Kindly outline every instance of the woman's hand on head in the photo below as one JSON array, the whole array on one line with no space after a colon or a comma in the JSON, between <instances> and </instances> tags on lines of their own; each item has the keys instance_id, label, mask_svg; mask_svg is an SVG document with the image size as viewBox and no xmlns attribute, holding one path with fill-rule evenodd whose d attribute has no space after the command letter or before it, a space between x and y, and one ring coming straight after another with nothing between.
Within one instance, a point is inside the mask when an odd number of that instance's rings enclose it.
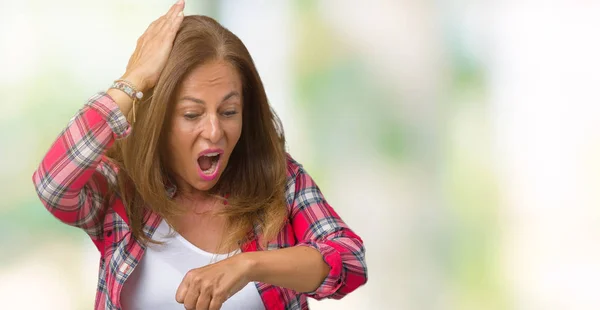
<instances>
[{"instance_id":1,"label":"woman's hand on head","mask_svg":"<svg viewBox=\"0 0 600 310\"><path fill-rule=\"evenodd\" d=\"M138 40L135 50L128 63L126 71L122 78L134 84L140 91L144 91L155 86L161 73L165 66L173 45L174 38L183 20L183 11L185 4L184 0L180 0L170 8L168 12L150 24L150 25Z\"/></svg>"},{"instance_id":2,"label":"woman's hand on head","mask_svg":"<svg viewBox=\"0 0 600 310\"><path fill-rule=\"evenodd\" d=\"M251 262L245 258L244 253L241 253L216 263L200 268L190 270L184 277L176 293L176 302L184 304L185 309L206 310L218 310L227 299L239 291L251 281L247 278L251 268Z\"/></svg>"}]
</instances>

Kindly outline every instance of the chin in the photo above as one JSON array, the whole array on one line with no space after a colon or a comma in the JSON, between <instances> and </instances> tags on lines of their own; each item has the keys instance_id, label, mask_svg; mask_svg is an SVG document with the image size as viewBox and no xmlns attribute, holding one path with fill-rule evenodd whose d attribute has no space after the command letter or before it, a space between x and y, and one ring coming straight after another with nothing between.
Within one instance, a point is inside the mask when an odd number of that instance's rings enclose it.
<instances>
[{"instance_id":1,"label":"chin","mask_svg":"<svg viewBox=\"0 0 600 310\"><path fill-rule=\"evenodd\" d=\"M213 188L216 184L218 180L218 178L212 181L206 181L201 179L197 180L196 180L194 188L199 191L208 191Z\"/></svg>"}]
</instances>

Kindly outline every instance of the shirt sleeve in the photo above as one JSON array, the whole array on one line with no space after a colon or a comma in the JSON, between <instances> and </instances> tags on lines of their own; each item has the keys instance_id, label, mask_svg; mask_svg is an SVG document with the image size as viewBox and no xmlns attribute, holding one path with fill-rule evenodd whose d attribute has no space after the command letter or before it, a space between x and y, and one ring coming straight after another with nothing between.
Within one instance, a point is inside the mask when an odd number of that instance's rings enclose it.
<instances>
[{"instance_id":1,"label":"shirt sleeve","mask_svg":"<svg viewBox=\"0 0 600 310\"><path fill-rule=\"evenodd\" d=\"M76 227L82 228L92 239L95 243L102 238L102 224L105 212L104 203L108 188L109 181L115 181L116 171L104 158L104 153L115 141L128 135L130 127L126 119L112 98L103 92L91 97L83 108L74 116L49 149L32 177L36 191L42 203L51 214L63 222Z\"/></svg>"},{"instance_id":2,"label":"shirt sleeve","mask_svg":"<svg viewBox=\"0 0 600 310\"><path fill-rule=\"evenodd\" d=\"M295 236L298 241L298 246L308 246L317 250L322 254L324 262L330 267L329 273L320 286L313 292L306 293L311 297L317 299L332 298L338 300L367 282L367 270L365 258L365 250L362 239L351 230L327 202L320 190L313 180L298 163L289 157L288 172L289 177L288 188L288 202L291 202L291 221Z\"/></svg>"}]
</instances>

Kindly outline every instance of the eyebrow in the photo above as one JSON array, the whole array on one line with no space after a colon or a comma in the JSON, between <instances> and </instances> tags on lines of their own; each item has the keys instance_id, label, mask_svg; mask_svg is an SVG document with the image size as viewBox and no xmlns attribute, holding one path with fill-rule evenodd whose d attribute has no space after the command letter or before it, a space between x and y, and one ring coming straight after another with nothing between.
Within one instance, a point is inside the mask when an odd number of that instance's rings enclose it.
<instances>
[{"instance_id":1,"label":"eyebrow","mask_svg":"<svg viewBox=\"0 0 600 310\"><path fill-rule=\"evenodd\" d=\"M205 104L205 101L202 100L194 97L189 96L185 96L180 99L180 101L182 101L186 100L191 101L200 104ZM224 96L221 102L223 102L231 98L236 96L240 97L240 94L236 91L231 91L231 92Z\"/></svg>"}]
</instances>

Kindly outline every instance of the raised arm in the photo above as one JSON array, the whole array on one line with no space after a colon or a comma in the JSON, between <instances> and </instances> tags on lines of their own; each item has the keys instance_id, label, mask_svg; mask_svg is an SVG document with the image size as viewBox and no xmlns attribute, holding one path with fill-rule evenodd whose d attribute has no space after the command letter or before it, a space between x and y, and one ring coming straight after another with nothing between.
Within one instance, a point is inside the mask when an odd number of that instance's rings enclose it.
<instances>
[{"instance_id":1,"label":"raised arm","mask_svg":"<svg viewBox=\"0 0 600 310\"><path fill-rule=\"evenodd\" d=\"M102 224L105 212L104 205L109 183L116 180L117 169L105 159L104 153L117 139L124 138L128 135L130 127L126 118L132 107L133 99L121 90L110 89L105 93L101 93L91 98L88 102L74 117L52 145L33 175L33 180L37 193L45 207L56 217L67 224L82 228L88 233L94 242L99 242L102 237ZM176 33L183 19L184 2L180 1L172 6L166 14L153 22L139 39L135 50L129 61L126 72L121 78L134 85L140 92L154 87L168 59Z\"/></svg>"},{"instance_id":2,"label":"raised arm","mask_svg":"<svg viewBox=\"0 0 600 310\"><path fill-rule=\"evenodd\" d=\"M57 218L66 223L83 229L95 240L101 237L101 226L104 213L103 204L108 186L107 179L114 179L116 172L113 167L104 160L103 155L116 139L127 135L129 127L127 121L120 110L111 97L104 93L100 93L90 99L87 103L74 117L52 145L33 175L33 180L38 196L46 208Z\"/></svg>"}]
</instances>

